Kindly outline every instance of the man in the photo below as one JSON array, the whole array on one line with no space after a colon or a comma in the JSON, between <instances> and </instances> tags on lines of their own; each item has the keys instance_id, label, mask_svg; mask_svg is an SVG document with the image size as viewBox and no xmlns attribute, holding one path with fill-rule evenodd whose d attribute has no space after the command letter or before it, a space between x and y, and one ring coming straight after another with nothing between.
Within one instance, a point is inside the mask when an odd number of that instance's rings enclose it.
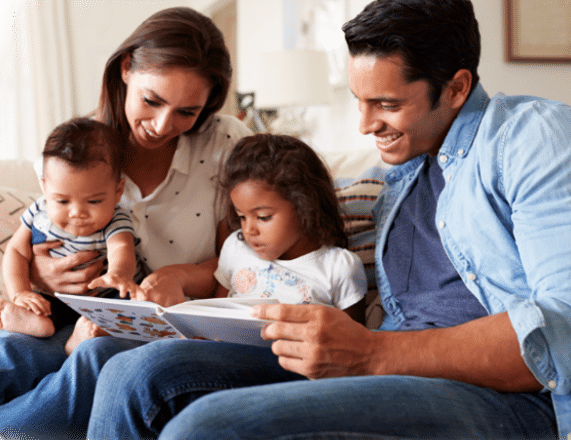
<instances>
[{"instance_id":1,"label":"man","mask_svg":"<svg viewBox=\"0 0 571 440\"><path fill-rule=\"evenodd\" d=\"M571 110L563 104L534 98L497 96L490 100L480 84L477 72L480 50L478 26L470 0L378 0L343 27L350 52L349 82L361 112L360 131L373 134L383 160L393 165L374 210L378 226L376 253L379 289L386 316L380 331L371 332L338 311L325 307L278 305L258 308L256 316L277 321L264 328L263 337L274 340L272 347L282 368L312 380L277 375L275 366L259 353L241 347L242 361L238 361L238 349L220 347L218 364L209 343L197 349L183 343L140 348L148 353L130 365L125 364L133 352L115 357L102 369L89 428L105 425L108 415L122 413L120 427L108 437L136 424L167 438L357 438L378 439L411 438L480 438L507 439L571 437L571 195ZM183 403L156 390L167 388L159 376L135 380L146 361L188 351L185 362L168 361L169 368L188 378L178 380L188 395ZM118 377L133 368L132 382ZM116 397L120 386L129 391ZM242 388L210 393L216 389ZM117 404L110 408L111 395ZM90 438L99 431L90 429Z\"/></svg>"}]
</instances>

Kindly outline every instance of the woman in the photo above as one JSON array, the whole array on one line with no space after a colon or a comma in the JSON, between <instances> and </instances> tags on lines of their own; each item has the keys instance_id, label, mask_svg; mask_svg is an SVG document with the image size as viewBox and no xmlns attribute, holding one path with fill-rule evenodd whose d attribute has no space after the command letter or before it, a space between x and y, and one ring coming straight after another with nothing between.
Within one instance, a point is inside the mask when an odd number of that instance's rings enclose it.
<instances>
[{"instance_id":1,"label":"woman","mask_svg":"<svg viewBox=\"0 0 571 440\"><path fill-rule=\"evenodd\" d=\"M231 75L230 58L221 33L208 18L188 8L173 8L158 12L141 24L110 58L105 68L101 95L96 118L118 129L126 140L124 172L126 183L122 203L131 210L136 233L140 240L138 251L150 273L140 285L145 298L168 306L182 301L185 296L208 296L215 286L213 274L216 265L217 226L223 214L216 206L215 188L212 179L225 155L239 139L251 132L235 118L215 114L227 97ZM46 340L0 331L0 419L6 432L25 433L34 438L63 438L84 437L97 375L104 362L115 353L136 347L138 343L111 337L91 339L85 349L77 349L66 361L64 344L72 329L66 328ZM94 258L93 254L87 253L59 259L50 258L47 250L60 244L52 243L35 248L32 275L35 283L47 290L79 294L86 293L88 282L101 271L101 262L79 270L70 270ZM95 331L82 320L87 335Z\"/></svg>"}]
</instances>

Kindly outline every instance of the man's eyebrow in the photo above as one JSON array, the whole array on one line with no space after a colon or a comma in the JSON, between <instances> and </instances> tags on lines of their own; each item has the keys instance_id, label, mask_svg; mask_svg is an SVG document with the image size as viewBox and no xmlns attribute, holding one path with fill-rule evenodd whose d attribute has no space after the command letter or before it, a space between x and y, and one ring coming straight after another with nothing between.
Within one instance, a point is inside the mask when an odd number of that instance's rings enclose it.
<instances>
[{"instance_id":1,"label":"man's eyebrow","mask_svg":"<svg viewBox=\"0 0 571 440\"><path fill-rule=\"evenodd\" d=\"M393 98L387 97L379 96L377 97L365 99L366 102L380 102L395 103L399 103L404 101L404 99L398 98ZM352 90L351 92L352 94L355 98L359 99Z\"/></svg>"}]
</instances>

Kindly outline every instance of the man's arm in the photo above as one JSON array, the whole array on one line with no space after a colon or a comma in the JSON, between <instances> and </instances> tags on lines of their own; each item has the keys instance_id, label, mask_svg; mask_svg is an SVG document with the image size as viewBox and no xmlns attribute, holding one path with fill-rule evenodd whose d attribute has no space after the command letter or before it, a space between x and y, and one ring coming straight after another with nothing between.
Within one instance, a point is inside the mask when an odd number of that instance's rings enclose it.
<instances>
[{"instance_id":1,"label":"man's arm","mask_svg":"<svg viewBox=\"0 0 571 440\"><path fill-rule=\"evenodd\" d=\"M516 334L506 313L484 317L455 327L404 332L374 332L355 322L346 313L329 307L308 305L279 305L256 306L256 318L277 320L262 331L263 338L276 340L271 347L283 367L312 379L318 378L363 375L403 375L449 379L504 391L516 392L539 390L543 388L528 369L521 355Z\"/></svg>"}]
</instances>

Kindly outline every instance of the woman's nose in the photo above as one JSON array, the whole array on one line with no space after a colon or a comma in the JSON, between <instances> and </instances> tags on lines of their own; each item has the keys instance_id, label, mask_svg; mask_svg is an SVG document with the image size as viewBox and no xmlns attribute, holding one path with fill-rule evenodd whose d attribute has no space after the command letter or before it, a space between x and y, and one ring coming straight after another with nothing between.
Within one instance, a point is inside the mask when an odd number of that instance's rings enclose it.
<instances>
[{"instance_id":1,"label":"woman's nose","mask_svg":"<svg viewBox=\"0 0 571 440\"><path fill-rule=\"evenodd\" d=\"M165 111L157 116L154 120L154 129L156 134L161 136L166 134L170 132L172 128L173 124L172 120L172 116L169 112Z\"/></svg>"}]
</instances>

